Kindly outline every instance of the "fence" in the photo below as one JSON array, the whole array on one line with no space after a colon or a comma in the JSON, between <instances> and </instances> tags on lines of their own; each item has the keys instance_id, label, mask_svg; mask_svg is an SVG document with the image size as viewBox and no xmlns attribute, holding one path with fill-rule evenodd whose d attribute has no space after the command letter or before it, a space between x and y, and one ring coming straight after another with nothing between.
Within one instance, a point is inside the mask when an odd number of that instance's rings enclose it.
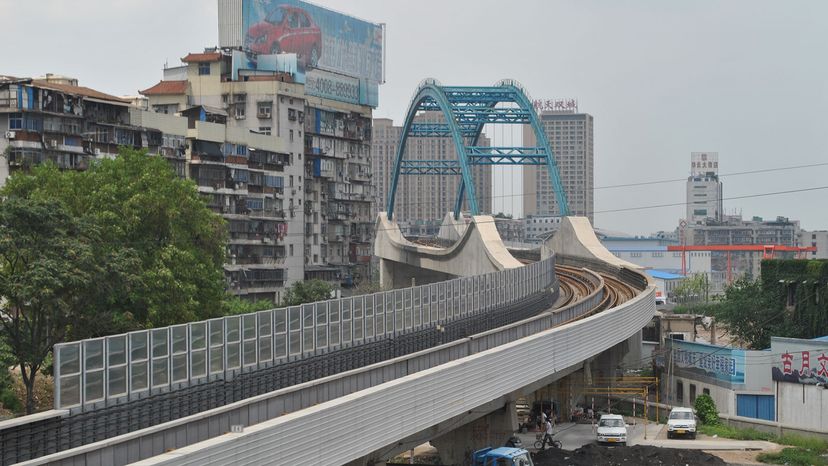
<instances>
[{"instance_id":1,"label":"fence","mask_svg":"<svg viewBox=\"0 0 828 466\"><path fill-rule=\"evenodd\" d=\"M230 379L238 374L373 341L390 338L515 303L526 297L550 288L555 284L554 257L523 267L414 287L221 318L56 345L54 349L55 366L55 408L86 411L219 379Z\"/></svg>"}]
</instances>

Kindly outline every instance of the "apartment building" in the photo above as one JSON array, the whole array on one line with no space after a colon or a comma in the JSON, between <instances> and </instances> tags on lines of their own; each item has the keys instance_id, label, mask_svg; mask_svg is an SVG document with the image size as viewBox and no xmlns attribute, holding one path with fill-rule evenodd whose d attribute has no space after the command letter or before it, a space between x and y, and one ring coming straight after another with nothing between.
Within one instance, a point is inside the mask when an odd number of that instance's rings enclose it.
<instances>
[{"instance_id":1,"label":"apartment building","mask_svg":"<svg viewBox=\"0 0 828 466\"><path fill-rule=\"evenodd\" d=\"M569 110L540 110L539 115L540 122L554 154L564 191L566 194L571 216L587 216L594 224L594 170L593 115L577 112L577 106ZM561 214L552 186L546 166L523 166L523 215L560 216ZM534 133L530 126L524 125L523 144L528 147L536 143Z\"/></svg>"},{"instance_id":2,"label":"apartment building","mask_svg":"<svg viewBox=\"0 0 828 466\"><path fill-rule=\"evenodd\" d=\"M394 214L402 229L408 234L427 236L436 234L446 213L454 209L461 177L445 175L430 175L426 176L401 176L398 184ZM391 119L379 118L374 120L374 136L371 148L371 161L374 174L376 191L373 199L373 210L375 214L386 210L396 156L403 127L394 125ZM452 138L421 138L409 138L406 144L405 160L458 160ZM478 204L481 213L492 213L492 166L472 166L472 172ZM417 123L439 123L444 121L441 112L422 112L414 118ZM486 135L481 135L477 145L488 146L492 143ZM465 202L463 208L467 209Z\"/></svg>"}]
</instances>

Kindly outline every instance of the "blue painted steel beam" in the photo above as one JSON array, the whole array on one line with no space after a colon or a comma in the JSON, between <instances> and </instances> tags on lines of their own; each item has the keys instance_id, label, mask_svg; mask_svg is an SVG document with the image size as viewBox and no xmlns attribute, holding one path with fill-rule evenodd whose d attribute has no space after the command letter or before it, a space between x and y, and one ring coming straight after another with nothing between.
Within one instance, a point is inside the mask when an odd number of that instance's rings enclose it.
<instances>
[{"instance_id":1,"label":"blue painted steel beam","mask_svg":"<svg viewBox=\"0 0 828 466\"><path fill-rule=\"evenodd\" d=\"M410 175L442 175L446 174L453 175L457 175L461 174L461 168L458 160L403 160L401 164L401 174Z\"/></svg>"},{"instance_id":2,"label":"blue painted steel beam","mask_svg":"<svg viewBox=\"0 0 828 466\"><path fill-rule=\"evenodd\" d=\"M435 80L427 80L418 89L406 117L392 175L387 211L389 219L393 219L393 212L397 186L400 175L450 174L462 176L455 206L454 216L458 219L464 197L468 199L469 209L474 216L479 214L470 167L476 165L546 165L562 215L569 215L568 203L561 182L554 156L532 105L525 93L510 80L501 85L485 87L471 86L440 86ZM484 125L491 124L530 124L537 140L537 147L485 147L477 144ZM437 160L415 161L403 160L408 137L452 137L458 157L457 161ZM441 111L446 123L413 123L418 111ZM510 107L496 107L501 103L517 104Z\"/></svg>"}]
</instances>

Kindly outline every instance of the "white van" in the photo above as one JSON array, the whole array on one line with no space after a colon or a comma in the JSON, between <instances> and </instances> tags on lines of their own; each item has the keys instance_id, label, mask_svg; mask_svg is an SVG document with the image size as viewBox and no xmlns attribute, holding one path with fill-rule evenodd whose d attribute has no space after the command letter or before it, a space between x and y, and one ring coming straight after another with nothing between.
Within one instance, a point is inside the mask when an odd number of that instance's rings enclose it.
<instances>
[{"instance_id":1,"label":"white van","mask_svg":"<svg viewBox=\"0 0 828 466\"><path fill-rule=\"evenodd\" d=\"M599 444L604 443L621 444L626 445L627 441L627 425L621 415L613 414L603 414L598 422L597 431L597 441Z\"/></svg>"}]
</instances>

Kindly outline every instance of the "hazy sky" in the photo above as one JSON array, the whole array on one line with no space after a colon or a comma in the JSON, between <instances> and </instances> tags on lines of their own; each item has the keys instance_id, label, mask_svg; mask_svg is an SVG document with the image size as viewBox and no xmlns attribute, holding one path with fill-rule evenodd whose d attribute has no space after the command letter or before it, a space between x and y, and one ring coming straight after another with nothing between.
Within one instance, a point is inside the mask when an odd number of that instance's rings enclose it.
<instances>
[{"instance_id":1,"label":"hazy sky","mask_svg":"<svg viewBox=\"0 0 828 466\"><path fill-rule=\"evenodd\" d=\"M419 80L433 76L445 84L487 85L507 76L521 81L534 98L576 97L582 110L595 116L595 187L684 177L688 174L690 151L719 151L722 174L828 161L828 2L730 1L464 1L316 0L320 4L369 20L387 23L387 83L381 87L378 115L399 121ZM0 43L4 44L0 75L33 76L50 72L78 77L80 84L113 94L133 94L159 81L164 62L175 67L187 52L218 44L216 0L0 0ZM800 194L725 201L725 210L767 217L783 215L800 220L805 229L828 229L828 189ZM725 197L828 185L828 165L816 168L723 178ZM595 191L595 210L600 211L685 201L684 182ZM596 226L638 234L673 229L684 212L683 206L596 215ZM518 209L519 202L508 197L502 207ZM495 194L511 192L498 186Z\"/></svg>"}]
</instances>

